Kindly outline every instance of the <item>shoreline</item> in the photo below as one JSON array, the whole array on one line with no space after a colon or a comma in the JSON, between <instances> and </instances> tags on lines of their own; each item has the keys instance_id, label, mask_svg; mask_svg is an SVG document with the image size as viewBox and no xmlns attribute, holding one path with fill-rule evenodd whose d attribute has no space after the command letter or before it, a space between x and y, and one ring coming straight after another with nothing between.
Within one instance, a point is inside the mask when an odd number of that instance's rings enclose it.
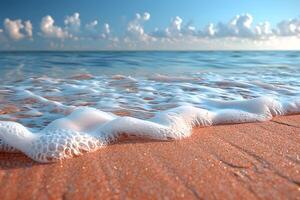
<instances>
[{"instance_id":1,"label":"shoreline","mask_svg":"<svg viewBox=\"0 0 300 200\"><path fill-rule=\"evenodd\" d=\"M193 129L192 137L176 141L159 141L139 139L122 140L94 152L85 154L75 158L67 159L57 163L43 164L38 163L19 153L0 153L0 199L58 199L109 198L162 199L167 198L200 199L297 199L300 195L300 115L290 115L273 118L271 121L250 123L213 126Z\"/></svg>"}]
</instances>

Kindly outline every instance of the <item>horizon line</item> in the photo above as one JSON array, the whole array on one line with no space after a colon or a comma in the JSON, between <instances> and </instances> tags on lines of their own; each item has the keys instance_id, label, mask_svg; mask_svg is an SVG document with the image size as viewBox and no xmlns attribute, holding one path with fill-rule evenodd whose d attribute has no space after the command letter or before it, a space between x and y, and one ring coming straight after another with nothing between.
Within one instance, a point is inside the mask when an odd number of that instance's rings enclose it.
<instances>
[{"instance_id":1,"label":"horizon line","mask_svg":"<svg viewBox=\"0 0 300 200\"><path fill-rule=\"evenodd\" d=\"M289 52L296 52L300 51L300 49L292 49L288 50L282 49L283 50L277 49L262 49L252 50L230 49L226 50L222 49L224 50L0 50L0 53L27 52L261 52L266 51Z\"/></svg>"}]
</instances>

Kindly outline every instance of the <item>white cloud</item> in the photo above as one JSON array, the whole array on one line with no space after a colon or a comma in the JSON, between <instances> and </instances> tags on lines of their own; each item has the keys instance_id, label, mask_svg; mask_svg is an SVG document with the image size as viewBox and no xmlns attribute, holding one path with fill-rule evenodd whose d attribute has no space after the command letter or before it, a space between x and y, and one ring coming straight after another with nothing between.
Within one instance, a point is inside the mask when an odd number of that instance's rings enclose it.
<instances>
[{"instance_id":1,"label":"white cloud","mask_svg":"<svg viewBox=\"0 0 300 200\"><path fill-rule=\"evenodd\" d=\"M24 25L23 25L21 20L11 20L7 18L4 21L4 26L6 31L10 38L11 38L15 40L19 40L24 38L24 36L22 32L21 34L21 29L25 28L24 27Z\"/></svg>"},{"instance_id":2,"label":"white cloud","mask_svg":"<svg viewBox=\"0 0 300 200\"><path fill-rule=\"evenodd\" d=\"M252 27L253 19L252 15L248 14L245 14L241 15L237 15L234 20L232 24L235 29L236 29L238 36L245 37L247 37L252 36L253 32L251 29Z\"/></svg>"},{"instance_id":3,"label":"white cloud","mask_svg":"<svg viewBox=\"0 0 300 200\"><path fill-rule=\"evenodd\" d=\"M30 21L25 21L23 24L22 20L19 19L15 20L11 20L7 18L4 21L4 29L7 34L9 37L10 38L16 41L23 39L26 37L31 38L32 36L32 25Z\"/></svg>"},{"instance_id":4,"label":"white cloud","mask_svg":"<svg viewBox=\"0 0 300 200\"><path fill-rule=\"evenodd\" d=\"M65 26L66 24L66 29L73 31L79 31L81 25L80 14L77 12L73 14L74 15L68 16L66 17L64 21Z\"/></svg>"},{"instance_id":5,"label":"white cloud","mask_svg":"<svg viewBox=\"0 0 300 200\"><path fill-rule=\"evenodd\" d=\"M300 36L300 19L294 18L296 19L285 20L279 23L278 23L276 31L277 34L281 36Z\"/></svg>"},{"instance_id":6,"label":"white cloud","mask_svg":"<svg viewBox=\"0 0 300 200\"><path fill-rule=\"evenodd\" d=\"M196 27L192 26L193 25L188 25L184 27L182 26L183 22L182 18L178 16L176 16L176 17L172 19L169 25L169 26L162 30L161 30L157 28L149 35L154 36L152 37L157 38L165 40L173 40L177 39L185 34L188 35L194 34L195 30L196 32Z\"/></svg>"},{"instance_id":7,"label":"white cloud","mask_svg":"<svg viewBox=\"0 0 300 200\"><path fill-rule=\"evenodd\" d=\"M270 22L266 21L267 22L262 22L257 25L254 30L255 34L257 38L265 39L269 39L268 38L273 36L274 35L272 29L271 30L271 26Z\"/></svg>"},{"instance_id":8,"label":"white cloud","mask_svg":"<svg viewBox=\"0 0 300 200\"><path fill-rule=\"evenodd\" d=\"M102 39L103 37L104 39L109 37L111 32L110 27L111 26L107 23L105 23L103 27Z\"/></svg>"},{"instance_id":9,"label":"white cloud","mask_svg":"<svg viewBox=\"0 0 300 200\"><path fill-rule=\"evenodd\" d=\"M218 24L213 31L216 33L213 35L220 37L243 37L241 38L253 37L253 33L254 33L251 26L252 26L253 19L252 15L248 14L241 14L243 15L238 15L233 18L229 23L225 24L221 22L219 23Z\"/></svg>"},{"instance_id":10,"label":"white cloud","mask_svg":"<svg viewBox=\"0 0 300 200\"><path fill-rule=\"evenodd\" d=\"M104 33L109 34L110 34L110 25L106 23L104 25Z\"/></svg>"},{"instance_id":11,"label":"white cloud","mask_svg":"<svg viewBox=\"0 0 300 200\"><path fill-rule=\"evenodd\" d=\"M33 33L32 29L33 31L33 27L31 22L30 21L26 21L24 22L25 28L24 27L25 31L29 38L32 38Z\"/></svg>"},{"instance_id":12,"label":"white cloud","mask_svg":"<svg viewBox=\"0 0 300 200\"><path fill-rule=\"evenodd\" d=\"M182 20L183 22L182 18L181 18L178 16L176 16L172 22L171 25L170 29L177 30L175 31L180 31L181 30Z\"/></svg>"},{"instance_id":13,"label":"white cloud","mask_svg":"<svg viewBox=\"0 0 300 200\"><path fill-rule=\"evenodd\" d=\"M211 24L207 25L204 31L204 34L210 36L214 36L216 32L216 29L214 24L210 23Z\"/></svg>"},{"instance_id":14,"label":"white cloud","mask_svg":"<svg viewBox=\"0 0 300 200\"><path fill-rule=\"evenodd\" d=\"M64 39L68 37L69 37L69 33L62 28L58 26L54 25L55 22L53 18L49 15L48 15L44 17L43 16L40 26L43 36L49 38Z\"/></svg>"},{"instance_id":15,"label":"white cloud","mask_svg":"<svg viewBox=\"0 0 300 200\"><path fill-rule=\"evenodd\" d=\"M98 24L98 20L95 20L87 24L86 25L86 29L90 30L94 30Z\"/></svg>"},{"instance_id":16,"label":"white cloud","mask_svg":"<svg viewBox=\"0 0 300 200\"><path fill-rule=\"evenodd\" d=\"M101 31L102 31L99 25L99 24L98 20L94 20L86 24L85 25L85 29L81 30L81 34L80 35L82 39L91 39L96 40L102 37L101 35Z\"/></svg>"},{"instance_id":17,"label":"white cloud","mask_svg":"<svg viewBox=\"0 0 300 200\"><path fill-rule=\"evenodd\" d=\"M80 18L80 13L75 12L74 14L65 17L61 26L56 25L55 20L49 15L42 18L40 25L40 33L38 35L48 39L54 44L68 46L66 45L80 46L86 42L86 46L91 45L97 46L97 41L102 41L101 45L103 44L114 47L118 45L137 49L166 48L170 47L179 48L188 48L196 45L197 48L207 47L211 44L213 48L219 45L222 49L233 47L248 45L256 45L261 47L273 44L282 45L275 42L278 41L285 41L281 38L289 39L289 46L295 47L295 44L299 44L295 40L300 40L300 18L284 20L277 24L272 26L269 21L253 23L253 16L250 14L245 14L237 15L230 20L213 23L210 23L202 28L196 27L189 21L186 23L181 16L177 16L171 19L169 24L165 27L155 28L154 31L148 30L146 26L151 17L150 13L146 12L136 14L133 19L129 21L125 30L117 37L113 34L112 27L107 23L101 23L97 20L90 21L89 23L84 23ZM33 27L30 21L23 21L20 19L15 20L5 19L3 28L0 27L0 40L10 45L10 39L17 41L27 38L33 39ZM77 44L73 41L79 41Z\"/></svg>"},{"instance_id":18,"label":"white cloud","mask_svg":"<svg viewBox=\"0 0 300 200\"><path fill-rule=\"evenodd\" d=\"M146 12L143 14L143 18L146 22L147 21L150 19L150 13Z\"/></svg>"},{"instance_id":19,"label":"white cloud","mask_svg":"<svg viewBox=\"0 0 300 200\"><path fill-rule=\"evenodd\" d=\"M243 38L255 40L266 40L272 37L291 36L300 36L300 20L298 19L285 20L277 24L277 29L272 29L271 23L267 21L263 22L259 22L256 26L252 26L253 24L253 19L252 15L248 14L236 15L232 20L225 24L221 22L216 25L211 24L203 31L206 36L218 38L218 37L239 38Z\"/></svg>"},{"instance_id":20,"label":"white cloud","mask_svg":"<svg viewBox=\"0 0 300 200\"><path fill-rule=\"evenodd\" d=\"M135 19L138 20L148 21L150 18L151 17L150 13L146 12L145 12L141 15L140 13L136 13L136 15Z\"/></svg>"},{"instance_id":21,"label":"white cloud","mask_svg":"<svg viewBox=\"0 0 300 200\"><path fill-rule=\"evenodd\" d=\"M134 19L128 23L127 30L127 35L124 39L125 42L128 43L132 42L135 43L135 39L136 40L144 42L148 42L152 40L153 38L145 32L144 27L144 23L149 20L150 20L150 14L147 12L146 11L143 15L143 17L141 14L137 13Z\"/></svg>"},{"instance_id":22,"label":"white cloud","mask_svg":"<svg viewBox=\"0 0 300 200\"><path fill-rule=\"evenodd\" d=\"M43 36L47 38L58 39L62 40L67 39L79 40L81 32L80 28L81 26L80 14L78 13L74 13L74 14L70 16L66 16L64 20L64 27L60 27L56 25L55 24L55 20L51 17L53 16L48 15L42 18L40 25L40 28Z\"/></svg>"},{"instance_id":23,"label":"white cloud","mask_svg":"<svg viewBox=\"0 0 300 200\"><path fill-rule=\"evenodd\" d=\"M220 22L215 24L211 23L207 25L204 29L198 29L189 23L185 24L184 23L181 17L177 16L171 20L170 25L164 29L160 29L156 28L150 35L155 39L156 43L168 46L185 47L189 47L198 44L204 45L211 44L223 46L222 49L230 48L230 44L236 48L239 44L240 46L247 44L246 46L251 46L248 44L259 45L266 45L273 46L269 43L275 44L275 41L284 35L292 35L290 36L300 35L300 20L295 19L283 22L278 25L277 34L268 21L253 24L253 16L247 13L245 14L237 15L231 20L226 23Z\"/></svg>"},{"instance_id":24,"label":"white cloud","mask_svg":"<svg viewBox=\"0 0 300 200\"><path fill-rule=\"evenodd\" d=\"M168 28L166 28L165 32L168 37L180 36L181 34L182 25L183 19L178 16L176 16L171 22L171 23Z\"/></svg>"},{"instance_id":25,"label":"white cloud","mask_svg":"<svg viewBox=\"0 0 300 200\"><path fill-rule=\"evenodd\" d=\"M86 39L92 39L96 40L103 39L111 40L112 39L111 32L111 28L109 24L108 23L104 23L102 27L100 26L98 20L95 20L85 25L85 30L82 30L81 36Z\"/></svg>"},{"instance_id":26,"label":"white cloud","mask_svg":"<svg viewBox=\"0 0 300 200\"><path fill-rule=\"evenodd\" d=\"M252 27L253 23L253 19L252 15L248 14L241 14L243 15L238 15L233 18L230 22L226 24L222 23L218 23L216 27L213 23L208 26L209 30L204 31L207 36L224 37L241 38L245 38L255 40L268 39L272 37L291 36L300 36L300 19L296 19L285 20L277 24L277 28L273 29L269 21L260 22L254 27Z\"/></svg>"},{"instance_id":27,"label":"white cloud","mask_svg":"<svg viewBox=\"0 0 300 200\"><path fill-rule=\"evenodd\" d=\"M42 19L40 28L43 36L50 39L71 40L79 41L90 40L95 40L104 39L111 40L110 35L111 33L110 26L107 22L103 26L103 30L99 25L98 20L94 20L82 26L81 25L80 13L75 13L71 16L67 16L64 20L64 26L60 27L56 25L54 20L50 15L46 16ZM141 19L148 18L150 17L146 13L146 15L142 17L140 16Z\"/></svg>"}]
</instances>

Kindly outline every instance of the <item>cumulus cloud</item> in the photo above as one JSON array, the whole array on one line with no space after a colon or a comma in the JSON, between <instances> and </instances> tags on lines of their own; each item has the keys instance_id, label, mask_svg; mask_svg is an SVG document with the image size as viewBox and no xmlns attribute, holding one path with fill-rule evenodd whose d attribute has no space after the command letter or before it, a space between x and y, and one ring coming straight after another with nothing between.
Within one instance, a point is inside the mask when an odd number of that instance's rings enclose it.
<instances>
[{"instance_id":1,"label":"cumulus cloud","mask_svg":"<svg viewBox=\"0 0 300 200\"><path fill-rule=\"evenodd\" d=\"M253 16L247 13L245 14L237 15L226 23L220 22L216 24L210 23L202 29L198 29L190 24L184 24L182 18L178 16L172 19L170 25L164 30L155 29L151 34L154 38L162 38L166 39L170 41L174 41L195 38L193 39L214 38L235 38L257 40L265 40L275 36L284 35L295 35L295 33L299 33L300 28L299 21L295 20L285 21L278 25L278 34L275 33L268 21L258 23L257 25L253 25Z\"/></svg>"},{"instance_id":2,"label":"cumulus cloud","mask_svg":"<svg viewBox=\"0 0 300 200\"><path fill-rule=\"evenodd\" d=\"M107 23L104 24L102 29L98 20L94 20L88 23L81 26L80 14L77 12L69 16L66 16L64 20L64 26L60 27L56 25L54 19L49 15L44 17L41 22L40 26L41 32L43 36L50 39L71 40L92 40L105 39L109 39L111 34L110 25ZM145 19L150 17L146 13L146 15L139 17Z\"/></svg>"},{"instance_id":3,"label":"cumulus cloud","mask_svg":"<svg viewBox=\"0 0 300 200\"><path fill-rule=\"evenodd\" d=\"M55 25L55 20L51 17L53 16L48 15L42 18L40 25L40 28L43 36L47 38L58 39L62 40L69 39L78 40L80 36L81 32L80 28L81 26L80 14L77 12L70 16L66 16L64 20L64 27L62 27Z\"/></svg>"},{"instance_id":4,"label":"cumulus cloud","mask_svg":"<svg viewBox=\"0 0 300 200\"><path fill-rule=\"evenodd\" d=\"M99 22L98 20L94 20L90 22L85 25L85 29L81 35L81 37L91 38L93 39L97 39L101 36L99 36L101 31L99 26Z\"/></svg>"},{"instance_id":5,"label":"cumulus cloud","mask_svg":"<svg viewBox=\"0 0 300 200\"><path fill-rule=\"evenodd\" d=\"M253 26L253 19L252 15L248 14L241 14L243 15L238 15L233 18L228 24L220 23L216 24L218 25L210 24L209 29L205 32L207 36L226 37L245 38L255 40L268 39L272 37L291 36L300 36L300 19L294 18L296 19L285 20L278 23L276 28L274 29L268 21L263 22L259 22L256 26Z\"/></svg>"},{"instance_id":6,"label":"cumulus cloud","mask_svg":"<svg viewBox=\"0 0 300 200\"><path fill-rule=\"evenodd\" d=\"M246 40L250 43L257 44L265 44L265 42L273 42L279 38L300 38L300 18L284 20L277 24L272 24L267 21L255 23L252 15L247 13L234 16L231 20L207 24L204 28L195 27L191 21L185 22L181 16L176 16L172 18L167 26L148 31L146 26L148 21L152 19L149 12L137 13L127 24L126 28L117 38L114 34L113 27L108 23L101 23L97 19L84 24L80 17L80 13L76 12L66 16L62 21L62 25L58 26L52 16L48 15L42 18L40 24L40 30L38 36L42 36L54 44L62 45L75 44L80 47L81 43L72 43L74 40L85 41L90 44L94 41L102 40L104 44L110 44L114 48L117 44L126 47L143 48L156 46L165 46L172 45L175 47L181 47L185 45L189 46L198 43L208 45L212 41L217 41L222 44L228 42L237 41L241 43ZM0 26L0 40L7 42L11 40L18 41L26 38L33 39L33 24L29 21L5 19L3 28Z\"/></svg>"},{"instance_id":7,"label":"cumulus cloud","mask_svg":"<svg viewBox=\"0 0 300 200\"><path fill-rule=\"evenodd\" d=\"M23 24L22 20L18 19L19 20L11 20L7 18L4 21L4 29L6 33L9 37L10 38L16 41L26 38L32 38L32 25L30 21L25 21Z\"/></svg>"},{"instance_id":8,"label":"cumulus cloud","mask_svg":"<svg viewBox=\"0 0 300 200\"><path fill-rule=\"evenodd\" d=\"M95 28L96 28L98 24L98 20L95 20L87 24L86 25L86 29L91 30L95 30Z\"/></svg>"},{"instance_id":9,"label":"cumulus cloud","mask_svg":"<svg viewBox=\"0 0 300 200\"><path fill-rule=\"evenodd\" d=\"M204 30L204 35L210 36L211 37L215 35L216 31L215 25L211 23L209 24L208 24Z\"/></svg>"},{"instance_id":10,"label":"cumulus cloud","mask_svg":"<svg viewBox=\"0 0 300 200\"><path fill-rule=\"evenodd\" d=\"M243 36L247 36L252 33L251 27L253 22L253 18L252 15L248 14L245 14L241 15L237 15L232 22L233 27L235 27L239 35Z\"/></svg>"},{"instance_id":11,"label":"cumulus cloud","mask_svg":"<svg viewBox=\"0 0 300 200\"><path fill-rule=\"evenodd\" d=\"M127 35L124 40L126 43L135 42L135 40L146 42L148 42L155 39L145 32L144 28L144 24L145 22L150 20L150 13L146 12L142 14L137 13L134 19L128 23L127 30Z\"/></svg>"},{"instance_id":12,"label":"cumulus cloud","mask_svg":"<svg viewBox=\"0 0 300 200\"><path fill-rule=\"evenodd\" d=\"M6 31L10 38L15 39L13 40L18 40L23 39L24 36L22 32L21 34L21 29L25 28L24 27L24 25L23 25L21 20L11 20L7 18L4 21L4 26Z\"/></svg>"},{"instance_id":13,"label":"cumulus cloud","mask_svg":"<svg viewBox=\"0 0 300 200\"><path fill-rule=\"evenodd\" d=\"M150 19L150 13L146 12L143 14L143 18L146 22L147 21Z\"/></svg>"},{"instance_id":14,"label":"cumulus cloud","mask_svg":"<svg viewBox=\"0 0 300 200\"><path fill-rule=\"evenodd\" d=\"M40 28L44 37L51 38L61 39L65 39L65 38L69 37L69 33L67 31L60 27L55 25L54 23L56 22L54 20L50 15L46 15L48 16L43 17L40 25Z\"/></svg>"},{"instance_id":15,"label":"cumulus cloud","mask_svg":"<svg viewBox=\"0 0 300 200\"><path fill-rule=\"evenodd\" d=\"M283 36L300 36L300 19L294 18L296 19L285 20L278 23L276 31L277 34Z\"/></svg>"},{"instance_id":16,"label":"cumulus cloud","mask_svg":"<svg viewBox=\"0 0 300 200\"><path fill-rule=\"evenodd\" d=\"M144 14L136 13L135 19L137 20L141 20L148 21L150 18L150 13L146 12L142 13Z\"/></svg>"},{"instance_id":17,"label":"cumulus cloud","mask_svg":"<svg viewBox=\"0 0 300 200\"><path fill-rule=\"evenodd\" d=\"M104 25L104 33L106 34L110 34L110 25L106 23Z\"/></svg>"},{"instance_id":18,"label":"cumulus cloud","mask_svg":"<svg viewBox=\"0 0 300 200\"><path fill-rule=\"evenodd\" d=\"M183 19L179 16L177 16L173 18L170 23L165 29L161 30L157 28L150 34L153 36L153 37L171 41L172 40L177 40L181 38L181 37L188 36L196 35L197 33L196 27L194 26L190 23L183 25Z\"/></svg>"},{"instance_id":19,"label":"cumulus cloud","mask_svg":"<svg viewBox=\"0 0 300 200\"><path fill-rule=\"evenodd\" d=\"M232 20L225 24L221 22L219 23L218 24L213 31L215 33L214 36L223 37L242 37L244 38L249 37L253 37L253 33L252 26L253 19L252 15L248 14L241 14L243 15L238 15L233 18Z\"/></svg>"},{"instance_id":20,"label":"cumulus cloud","mask_svg":"<svg viewBox=\"0 0 300 200\"><path fill-rule=\"evenodd\" d=\"M32 23L29 21L25 21L24 24L24 29L26 33L29 38L32 38L33 34L33 30L32 32L33 28Z\"/></svg>"},{"instance_id":21,"label":"cumulus cloud","mask_svg":"<svg viewBox=\"0 0 300 200\"><path fill-rule=\"evenodd\" d=\"M178 16L176 16L173 20L170 27L171 30L180 31L181 30L182 20L183 22L182 18L181 18Z\"/></svg>"},{"instance_id":22,"label":"cumulus cloud","mask_svg":"<svg viewBox=\"0 0 300 200\"><path fill-rule=\"evenodd\" d=\"M272 29L271 30L271 26L270 22L266 21L267 22L261 22L255 27L254 32L257 38L267 39L268 38L274 35Z\"/></svg>"},{"instance_id":23,"label":"cumulus cloud","mask_svg":"<svg viewBox=\"0 0 300 200\"><path fill-rule=\"evenodd\" d=\"M171 21L171 22L170 26L167 28L166 29L166 35L170 37L170 36L179 35L181 34L182 24L183 21L181 17L177 16Z\"/></svg>"},{"instance_id":24,"label":"cumulus cloud","mask_svg":"<svg viewBox=\"0 0 300 200\"><path fill-rule=\"evenodd\" d=\"M79 31L81 25L80 14L76 12L77 13L72 14L74 15L68 16L66 17L64 21L65 26L66 24L66 29L70 30L71 31Z\"/></svg>"},{"instance_id":25,"label":"cumulus cloud","mask_svg":"<svg viewBox=\"0 0 300 200\"><path fill-rule=\"evenodd\" d=\"M107 23L105 23L103 27L103 31L102 36L104 38L108 38L110 34L111 30L110 29L110 25Z\"/></svg>"},{"instance_id":26,"label":"cumulus cloud","mask_svg":"<svg viewBox=\"0 0 300 200\"><path fill-rule=\"evenodd\" d=\"M112 39L111 29L110 24L106 23L104 23L101 27L99 24L98 20L95 20L85 25L85 30L82 30L81 36L84 38L89 39L105 39L109 40Z\"/></svg>"}]
</instances>

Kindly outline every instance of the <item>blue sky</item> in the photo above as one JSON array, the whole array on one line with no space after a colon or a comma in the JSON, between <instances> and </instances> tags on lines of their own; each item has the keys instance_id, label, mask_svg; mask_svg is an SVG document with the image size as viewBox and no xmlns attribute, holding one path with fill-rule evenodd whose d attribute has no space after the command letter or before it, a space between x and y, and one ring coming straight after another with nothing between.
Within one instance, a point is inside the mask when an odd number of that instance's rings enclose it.
<instances>
[{"instance_id":1,"label":"blue sky","mask_svg":"<svg viewBox=\"0 0 300 200\"><path fill-rule=\"evenodd\" d=\"M293 49L300 48L300 0L287 0L283 1L277 0L238 0L212 0L208 1L196 0L175 1L171 0L158 1L150 0L113 0L107 1L87 0L0 0L0 50L25 50L74 49L83 50L122 49L197 49L201 50L214 49ZM44 29L41 28L42 19L48 16L44 21ZM94 26L87 25L93 22ZM69 22L65 21L69 16Z\"/></svg>"}]
</instances>

